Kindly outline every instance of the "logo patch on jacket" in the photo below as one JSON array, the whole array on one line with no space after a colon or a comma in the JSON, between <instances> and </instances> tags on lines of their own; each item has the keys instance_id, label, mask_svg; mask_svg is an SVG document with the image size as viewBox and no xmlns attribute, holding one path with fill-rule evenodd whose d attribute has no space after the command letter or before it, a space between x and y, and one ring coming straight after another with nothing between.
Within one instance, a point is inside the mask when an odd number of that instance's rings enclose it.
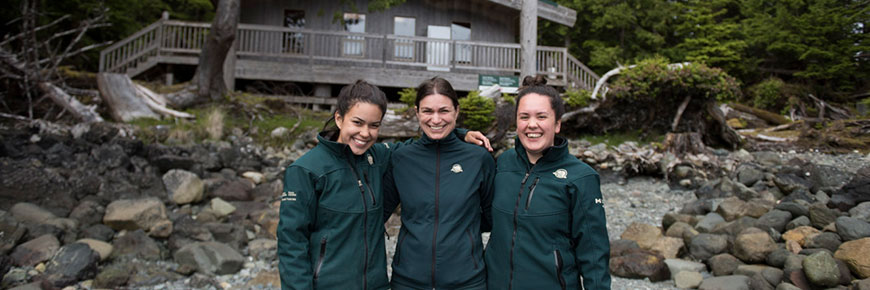
<instances>
[{"instance_id":1,"label":"logo patch on jacket","mask_svg":"<svg viewBox=\"0 0 870 290\"><path fill-rule=\"evenodd\" d=\"M566 179L568 174L567 170L563 169L559 169L553 172L553 173L556 178L562 179Z\"/></svg>"},{"instance_id":2,"label":"logo patch on jacket","mask_svg":"<svg viewBox=\"0 0 870 290\"><path fill-rule=\"evenodd\" d=\"M451 170L454 173L459 173L463 172L463 170L460 164L453 164Z\"/></svg>"},{"instance_id":3,"label":"logo patch on jacket","mask_svg":"<svg viewBox=\"0 0 870 290\"><path fill-rule=\"evenodd\" d=\"M296 201L297 194L294 192L290 191L288 192L283 192L282 194L281 201Z\"/></svg>"}]
</instances>

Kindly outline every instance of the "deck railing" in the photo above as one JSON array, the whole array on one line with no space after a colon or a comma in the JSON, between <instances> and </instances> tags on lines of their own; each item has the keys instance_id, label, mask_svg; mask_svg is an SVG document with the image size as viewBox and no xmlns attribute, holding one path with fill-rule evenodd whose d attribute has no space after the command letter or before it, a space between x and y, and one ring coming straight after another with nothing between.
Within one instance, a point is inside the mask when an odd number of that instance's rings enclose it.
<instances>
[{"instance_id":1,"label":"deck railing","mask_svg":"<svg viewBox=\"0 0 870 290\"><path fill-rule=\"evenodd\" d=\"M239 59L268 57L306 62L313 64L331 61L365 63L369 65L399 68L425 67L430 70L444 70L499 74L519 74L521 49L519 44L453 40L421 37L299 29L263 25L239 24L236 42L235 53ZM100 71L137 74L143 70L140 66L154 56L196 56L200 53L209 32L211 24L173 21L164 18L101 52ZM538 46L536 54L536 72L552 78L562 80L567 87L591 89L599 77L567 52L567 48Z\"/></svg>"}]
</instances>

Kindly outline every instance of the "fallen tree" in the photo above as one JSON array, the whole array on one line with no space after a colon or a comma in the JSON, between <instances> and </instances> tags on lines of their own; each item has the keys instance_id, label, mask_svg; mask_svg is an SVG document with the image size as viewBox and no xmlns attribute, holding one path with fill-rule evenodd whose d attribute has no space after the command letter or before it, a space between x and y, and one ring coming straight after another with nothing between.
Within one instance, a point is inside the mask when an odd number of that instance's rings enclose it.
<instances>
[{"instance_id":1,"label":"fallen tree","mask_svg":"<svg viewBox=\"0 0 870 290\"><path fill-rule=\"evenodd\" d=\"M700 64L668 64L664 59L650 59L631 67L612 71L611 76L620 75L610 86L606 97L595 98L592 105L566 113L563 117L562 126L581 132L588 132L594 134L602 134L613 131L636 131L646 134L651 132L668 133L666 148L677 153L699 153L705 150L707 145L720 145L731 148L739 147L742 138L727 124L724 115L716 104L720 101L736 99L741 93L736 80L719 69Z\"/></svg>"}]
</instances>

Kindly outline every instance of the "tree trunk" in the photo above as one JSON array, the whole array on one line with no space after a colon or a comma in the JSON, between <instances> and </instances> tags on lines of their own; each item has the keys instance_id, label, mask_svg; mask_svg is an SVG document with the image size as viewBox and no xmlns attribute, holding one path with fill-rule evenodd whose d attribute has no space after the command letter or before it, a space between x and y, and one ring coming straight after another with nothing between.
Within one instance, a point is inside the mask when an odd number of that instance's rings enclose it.
<instances>
[{"instance_id":1,"label":"tree trunk","mask_svg":"<svg viewBox=\"0 0 870 290\"><path fill-rule=\"evenodd\" d=\"M236 37L236 33L238 25L240 9L239 0L220 0L217 6L217 11L205 44L200 55L198 68L194 79L198 86L196 102L211 100L218 100L226 94L227 88L224 79L224 63Z\"/></svg>"}]
</instances>

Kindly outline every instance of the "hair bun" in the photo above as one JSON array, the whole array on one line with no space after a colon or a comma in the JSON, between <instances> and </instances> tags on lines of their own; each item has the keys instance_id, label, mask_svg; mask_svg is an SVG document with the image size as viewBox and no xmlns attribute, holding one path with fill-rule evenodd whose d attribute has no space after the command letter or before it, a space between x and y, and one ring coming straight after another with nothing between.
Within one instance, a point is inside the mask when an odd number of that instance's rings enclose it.
<instances>
[{"instance_id":1,"label":"hair bun","mask_svg":"<svg viewBox=\"0 0 870 290\"><path fill-rule=\"evenodd\" d=\"M540 75L536 75L538 76L528 76L524 77L522 83L522 87L543 86L547 84L547 80L544 76Z\"/></svg>"}]
</instances>

